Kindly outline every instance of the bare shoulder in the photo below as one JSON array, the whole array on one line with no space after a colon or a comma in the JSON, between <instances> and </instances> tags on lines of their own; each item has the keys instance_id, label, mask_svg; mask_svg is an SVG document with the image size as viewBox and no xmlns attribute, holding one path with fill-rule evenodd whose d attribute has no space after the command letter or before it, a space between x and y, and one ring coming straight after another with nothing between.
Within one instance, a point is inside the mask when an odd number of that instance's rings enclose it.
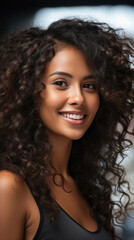
<instances>
[{"instance_id":1,"label":"bare shoulder","mask_svg":"<svg viewBox=\"0 0 134 240\"><path fill-rule=\"evenodd\" d=\"M27 186L24 180L18 175L9 171L5 170L1 170L0 173L0 195L2 194L7 195L11 197L19 197L19 199L21 195L22 198L23 199L24 194L26 194L27 190ZM24 196L26 197L26 195Z\"/></svg>"},{"instance_id":2,"label":"bare shoulder","mask_svg":"<svg viewBox=\"0 0 134 240\"><path fill-rule=\"evenodd\" d=\"M23 188L25 184L24 185L24 180L18 175L14 173L7 170L1 170L0 173L0 190L8 190L13 189L11 190L15 189L13 190L17 189L16 190L18 189L19 191L20 187Z\"/></svg>"},{"instance_id":3,"label":"bare shoulder","mask_svg":"<svg viewBox=\"0 0 134 240\"><path fill-rule=\"evenodd\" d=\"M28 193L27 186L24 180L18 175L14 173L7 170L1 170L0 173L0 210L2 206L7 204L7 207L11 206L12 208L15 207L16 209L21 207L22 210L23 208L23 206L26 205L27 197ZM19 211L21 211L20 209Z\"/></svg>"},{"instance_id":4,"label":"bare shoulder","mask_svg":"<svg viewBox=\"0 0 134 240\"><path fill-rule=\"evenodd\" d=\"M26 185L24 180L16 174L9 171L3 170L1 170L0 173L0 224L0 239L15 239L13 240L19 239L23 239L23 234L26 215L26 194L27 190Z\"/></svg>"},{"instance_id":5,"label":"bare shoulder","mask_svg":"<svg viewBox=\"0 0 134 240\"><path fill-rule=\"evenodd\" d=\"M0 209L4 204L10 206L16 205L15 206L16 208L19 207L25 203L27 188L25 181L18 175L7 170L1 170L0 173ZM17 205L14 204L18 203L17 204Z\"/></svg>"},{"instance_id":6,"label":"bare shoulder","mask_svg":"<svg viewBox=\"0 0 134 240\"><path fill-rule=\"evenodd\" d=\"M16 174L6 170L1 170L0 173L0 240L19 240L24 239L26 240L33 239L39 225L40 217L40 215L39 210L30 190L26 183L21 177ZM24 237L25 234L25 239Z\"/></svg>"}]
</instances>

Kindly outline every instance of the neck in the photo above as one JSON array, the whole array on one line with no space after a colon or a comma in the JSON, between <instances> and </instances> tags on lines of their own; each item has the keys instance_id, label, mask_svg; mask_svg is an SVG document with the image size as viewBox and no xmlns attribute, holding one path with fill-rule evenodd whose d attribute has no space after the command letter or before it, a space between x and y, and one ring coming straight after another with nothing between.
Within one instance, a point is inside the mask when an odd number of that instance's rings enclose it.
<instances>
[{"instance_id":1,"label":"neck","mask_svg":"<svg viewBox=\"0 0 134 240\"><path fill-rule=\"evenodd\" d=\"M50 140L52 141L53 147L53 151L51 157L52 164L53 164L56 169L57 169L58 173L62 174L64 178L67 178L69 175L68 170L68 166L69 158L72 146L72 140L70 140L60 136L49 136Z\"/></svg>"}]
</instances>

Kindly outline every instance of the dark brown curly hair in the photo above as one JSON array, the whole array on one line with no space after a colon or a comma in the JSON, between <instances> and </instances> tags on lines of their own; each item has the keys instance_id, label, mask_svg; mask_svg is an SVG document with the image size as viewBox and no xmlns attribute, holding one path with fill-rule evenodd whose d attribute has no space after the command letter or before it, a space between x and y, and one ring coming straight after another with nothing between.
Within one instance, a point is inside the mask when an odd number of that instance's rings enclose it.
<instances>
[{"instance_id":1,"label":"dark brown curly hair","mask_svg":"<svg viewBox=\"0 0 134 240\"><path fill-rule=\"evenodd\" d=\"M114 225L119 222L121 216L125 213L130 202L130 196L123 187L125 185L129 190L129 184L125 179L125 171L119 160L119 156L122 162L125 155L124 150L132 146L131 140L127 138L128 134L134 135L134 129L129 128L133 118L134 102L134 90L133 86L134 74L133 62L134 52L134 45L133 40L126 37L123 30L115 29L111 28L108 24L73 18L71 19L62 19L53 23L46 29L40 29L37 27L32 27L28 29L16 31L1 39L0 46L0 154L0 169L7 169L16 173L25 179L24 180L28 179L33 187L33 192L40 202L46 209L52 223L58 211L57 205L50 194L50 189L47 183L49 173L49 167L54 167L50 159L53 147L45 130L45 127L39 115L39 108L41 99L40 95L43 88L41 80L45 72L47 64L64 44L75 46L84 53L86 61L91 68L95 77L100 97L100 107L92 124L81 139L73 141L68 167L70 175L75 179L81 193L89 203L97 219L111 235L114 240L116 235ZM119 192L120 199L117 203L112 196ZM56 169L53 177L53 182L58 173ZM122 200L123 196L127 199L124 206ZM62 186L64 189L64 179L62 175ZM119 209L115 211L115 206Z\"/></svg>"}]
</instances>

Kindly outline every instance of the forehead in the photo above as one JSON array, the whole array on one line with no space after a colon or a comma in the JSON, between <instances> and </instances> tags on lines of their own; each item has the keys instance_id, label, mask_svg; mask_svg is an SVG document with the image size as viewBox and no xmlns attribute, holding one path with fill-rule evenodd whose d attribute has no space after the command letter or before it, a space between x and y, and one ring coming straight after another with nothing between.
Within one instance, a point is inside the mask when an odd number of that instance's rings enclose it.
<instances>
[{"instance_id":1,"label":"forehead","mask_svg":"<svg viewBox=\"0 0 134 240\"><path fill-rule=\"evenodd\" d=\"M46 70L46 75L49 75L56 71L64 71L69 73L73 75L79 74L82 75L87 75L91 72L89 67L87 64L86 59L82 51L78 49L75 47L69 45L64 47L61 50L57 51L55 55L52 59L47 65Z\"/></svg>"}]
</instances>

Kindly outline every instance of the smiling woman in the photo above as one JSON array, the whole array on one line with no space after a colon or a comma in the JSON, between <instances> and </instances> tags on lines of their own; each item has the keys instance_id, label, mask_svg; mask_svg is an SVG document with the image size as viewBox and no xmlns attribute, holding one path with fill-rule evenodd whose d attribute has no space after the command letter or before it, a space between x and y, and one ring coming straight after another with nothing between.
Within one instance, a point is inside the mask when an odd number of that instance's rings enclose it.
<instances>
[{"instance_id":1,"label":"smiling woman","mask_svg":"<svg viewBox=\"0 0 134 240\"><path fill-rule=\"evenodd\" d=\"M130 202L129 191L123 190L124 183L129 190L129 184L125 179L125 171L118 160L118 156L124 158L124 150L132 146L132 142L126 137L134 134L133 129L129 130L130 124L133 118L134 102L134 93L132 85L134 74L133 64L134 44L132 40L119 35L118 31L110 28L107 24L72 18L73 19L62 19L51 24L47 29L31 28L13 33L1 40L0 49L0 146L0 240L33 240L58 240L68 240L72 239L83 240L113 240L116 236L114 225L125 215ZM121 194L118 202L114 201L113 194ZM122 199L125 195L125 203L123 206Z\"/></svg>"},{"instance_id":2,"label":"smiling woman","mask_svg":"<svg viewBox=\"0 0 134 240\"><path fill-rule=\"evenodd\" d=\"M40 115L46 127L46 130L50 138L55 136L56 142L59 135L64 141L64 137L70 140L76 140L81 138L89 127L93 120L98 110L99 106L99 94L96 88L95 79L92 77L91 72L87 64L84 56L82 52L76 48L72 46L67 45L56 54L47 66L45 73L42 79L42 81L45 87L41 94L42 98L42 102L40 106Z\"/></svg>"}]
</instances>

